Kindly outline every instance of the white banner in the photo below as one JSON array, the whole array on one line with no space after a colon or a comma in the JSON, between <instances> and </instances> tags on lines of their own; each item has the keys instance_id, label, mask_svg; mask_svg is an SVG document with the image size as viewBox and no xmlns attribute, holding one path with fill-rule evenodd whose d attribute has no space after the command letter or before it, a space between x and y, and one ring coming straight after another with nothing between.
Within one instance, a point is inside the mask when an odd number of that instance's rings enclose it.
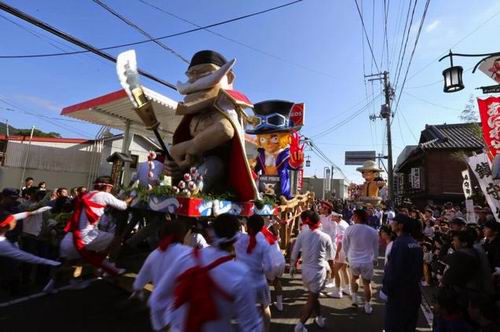
<instances>
[{"instance_id":1,"label":"white banner","mask_svg":"<svg viewBox=\"0 0 500 332\"><path fill-rule=\"evenodd\" d=\"M477 217L475 214L474 207L474 203L472 199L466 199L465 202L466 209L467 213L467 218L465 219L469 222L467 223L477 223Z\"/></svg>"},{"instance_id":2,"label":"white banner","mask_svg":"<svg viewBox=\"0 0 500 332\"><path fill-rule=\"evenodd\" d=\"M472 189L471 185L470 176L468 169L462 171L463 181L463 187L464 195L466 200L471 198L472 196Z\"/></svg>"},{"instance_id":3,"label":"white banner","mask_svg":"<svg viewBox=\"0 0 500 332\"><path fill-rule=\"evenodd\" d=\"M494 80L497 84L500 83L500 57L492 57L484 61L483 61L479 67L479 70L489 77Z\"/></svg>"},{"instance_id":4,"label":"white banner","mask_svg":"<svg viewBox=\"0 0 500 332\"><path fill-rule=\"evenodd\" d=\"M500 215L500 186L497 182L492 179L492 174L487 155L484 153L469 157L468 160L469 165L477 179L488 204L497 222L500 222L499 213Z\"/></svg>"}]
</instances>

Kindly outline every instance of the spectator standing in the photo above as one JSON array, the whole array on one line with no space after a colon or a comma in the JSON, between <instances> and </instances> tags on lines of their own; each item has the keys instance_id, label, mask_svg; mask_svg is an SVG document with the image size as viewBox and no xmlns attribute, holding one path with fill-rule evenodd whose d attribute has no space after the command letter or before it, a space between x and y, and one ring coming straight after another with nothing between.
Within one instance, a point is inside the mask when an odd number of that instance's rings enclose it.
<instances>
[{"instance_id":1,"label":"spectator standing","mask_svg":"<svg viewBox=\"0 0 500 332\"><path fill-rule=\"evenodd\" d=\"M488 259L491 271L491 272L495 272L495 268L500 268L500 235L499 237L500 229L500 224L495 221L489 221L485 222L483 230L485 239L484 242L483 247Z\"/></svg>"},{"instance_id":2,"label":"spectator standing","mask_svg":"<svg viewBox=\"0 0 500 332\"><path fill-rule=\"evenodd\" d=\"M421 300L420 287L420 281L422 277L423 257L422 249L410 234L413 222L408 216L401 215L397 215L394 220L392 227L397 236L392 247L384 273L383 286L383 291L387 298L385 314L385 331L390 332L412 332L416 330L417 319Z\"/></svg>"},{"instance_id":3,"label":"spectator standing","mask_svg":"<svg viewBox=\"0 0 500 332\"><path fill-rule=\"evenodd\" d=\"M28 177L25 179L25 183L21 190L21 195L23 198L25 194L27 190L28 190L33 186L34 180L32 177Z\"/></svg>"}]
</instances>

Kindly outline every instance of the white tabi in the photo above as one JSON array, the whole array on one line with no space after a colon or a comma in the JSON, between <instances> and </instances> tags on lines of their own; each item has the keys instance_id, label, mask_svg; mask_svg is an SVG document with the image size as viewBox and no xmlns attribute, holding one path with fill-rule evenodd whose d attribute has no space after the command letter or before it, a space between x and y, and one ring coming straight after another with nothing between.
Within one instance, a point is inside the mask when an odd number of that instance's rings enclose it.
<instances>
[{"instance_id":1,"label":"white tabi","mask_svg":"<svg viewBox=\"0 0 500 332\"><path fill-rule=\"evenodd\" d=\"M265 275L267 273L271 273L273 269L270 253L271 248L261 231L256 236L256 245L250 254L247 253L247 249L250 237L248 234L242 234L235 244L235 248L236 260L245 264L249 270L249 276L251 280L251 287L253 288L256 295L256 303L266 307L270 305L270 290Z\"/></svg>"},{"instance_id":2,"label":"white tabi","mask_svg":"<svg viewBox=\"0 0 500 332\"><path fill-rule=\"evenodd\" d=\"M261 318L255 305L255 294L249 286L252 281L247 267L242 263L233 260L222 264L209 271L210 277L225 293L231 296L232 302L215 292L211 292L216 304L218 319L205 323L202 328L202 332L217 332L234 331L230 321L235 318L238 324L238 330L244 332L261 332L263 328ZM196 266L196 261L193 254L181 257L173 264L171 269L165 274L155 289L151 297L150 304L153 316L160 314L158 308L162 306L165 301L171 301L174 296L177 277L190 268ZM173 307L166 313L167 317L153 318L171 322L170 332L179 332L183 330L188 312L188 304L184 304L174 311ZM216 247L208 247L199 251L202 266L205 266L221 258L226 256L230 253L221 250Z\"/></svg>"},{"instance_id":3,"label":"white tabi","mask_svg":"<svg viewBox=\"0 0 500 332\"><path fill-rule=\"evenodd\" d=\"M329 235L318 229L312 230L308 227L304 227L302 231L299 234L292 250L291 265L294 266L297 260L299 252L301 252L302 266L302 279L305 287L311 292L316 294L319 293L324 286L326 280L328 261L334 259L334 250L332 241Z\"/></svg>"},{"instance_id":4,"label":"white tabi","mask_svg":"<svg viewBox=\"0 0 500 332\"><path fill-rule=\"evenodd\" d=\"M134 282L133 287L134 291L141 291L147 283L152 282L155 288L162 278L170 269L178 258L190 254L192 250L191 248L178 243L171 243L164 252L159 247L152 252L151 252L145 261ZM166 317L165 313L172 303L171 299L166 299L161 303L157 303L155 306L156 314L151 313L151 320L154 331L157 331L171 323L163 320L158 320ZM152 297L149 297L148 304L151 308L151 301Z\"/></svg>"},{"instance_id":5,"label":"white tabi","mask_svg":"<svg viewBox=\"0 0 500 332\"><path fill-rule=\"evenodd\" d=\"M100 252L108 248L112 241L114 236L114 234L102 231L98 229L98 222L91 224L88 219L86 213L82 210L80 217L79 227L81 234L82 242L85 244L86 250L91 251ZM85 195L92 195L90 201L104 206L99 208L91 207L92 211L100 218L104 213L105 207L109 206L121 210L127 210L127 203L114 197L112 194L102 191L93 191ZM68 232L60 243L60 256L69 259L75 259L80 258L80 254L75 247L72 232Z\"/></svg>"}]
</instances>

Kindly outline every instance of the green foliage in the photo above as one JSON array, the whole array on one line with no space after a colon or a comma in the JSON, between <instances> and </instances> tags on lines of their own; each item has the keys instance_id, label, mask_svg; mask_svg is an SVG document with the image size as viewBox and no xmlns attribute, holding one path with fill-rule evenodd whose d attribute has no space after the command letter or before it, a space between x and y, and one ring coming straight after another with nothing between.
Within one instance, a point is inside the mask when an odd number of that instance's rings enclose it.
<instances>
[{"instance_id":1,"label":"green foliage","mask_svg":"<svg viewBox=\"0 0 500 332\"><path fill-rule=\"evenodd\" d=\"M13 127L9 125L8 127L9 131L9 135L30 136L31 134L31 129L18 129ZM38 129L34 129L33 134L34 137L42 137L57 138L61 138L60 134L56 132L49 132L47 133ZM7 133L7 124L3 123L0 123L0 134L6 135Z\"/></svg>"},{"instance_id":2,"label":"green foliage","mask_svg":"<svg viewBox=\"0 0 500 332\"><path fill-rule=\"evenodd\" d=\"M261 209L266 205L271 205L273 206L277 204L276 198L268 196L264 196L261 200L257 200L254 202L255 206L259 209Z\"/></svg>"},{"instance_id":3,"label":"green foliage","mask_svg":"<svg viewBox=\"0 0 500 332\"><path fill-rule=\"evenodd\" d=\"M37 129L33 129L33 136L36 137L44 137L57 138L61 138L60 134L56 132L51 132L47 133ZM9 134L13 135L11 134L22 136L30 136L31 134L31 129L17 129Z\"/></svg>"}]
</instances>

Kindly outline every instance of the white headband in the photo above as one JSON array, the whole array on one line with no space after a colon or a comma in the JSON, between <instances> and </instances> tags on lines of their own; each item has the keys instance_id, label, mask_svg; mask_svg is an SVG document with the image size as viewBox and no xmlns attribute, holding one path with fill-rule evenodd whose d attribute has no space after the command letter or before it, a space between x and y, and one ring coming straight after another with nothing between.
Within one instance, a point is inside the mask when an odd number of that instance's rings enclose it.
<instances>
[{"instance_id":1,"label":"white headband","mask_svg":"<svg viewBox=\"0 0 500 332\"><path fill-rule=\"evenodd\" d=\"M212 243L212 245L216 246L222 244L232 242L234 242L238 240L240 236L240 232L237 232L235 235L229 238L225 237L216 237L218 236L214 234L214 240Z\"/></svg>"}]
</instances>

